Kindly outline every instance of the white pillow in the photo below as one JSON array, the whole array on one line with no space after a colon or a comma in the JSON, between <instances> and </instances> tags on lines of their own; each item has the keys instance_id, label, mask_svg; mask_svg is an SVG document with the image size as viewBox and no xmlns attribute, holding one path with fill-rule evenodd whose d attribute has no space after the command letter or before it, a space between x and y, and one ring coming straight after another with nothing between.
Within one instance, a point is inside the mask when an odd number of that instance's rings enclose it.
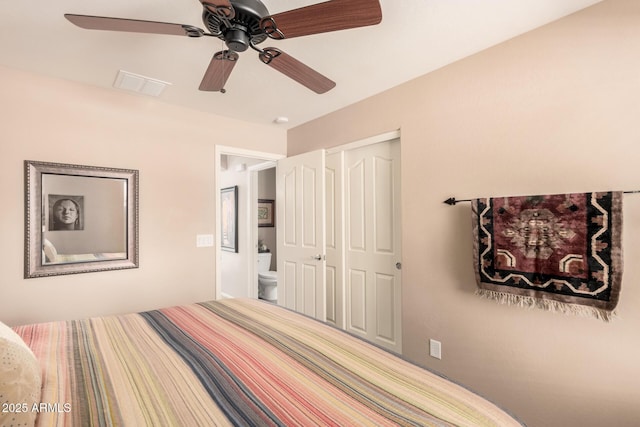
<instances>
[{"instance_id":1,"label":"white pillow","mask_svg":"<svg viewBox=\"0 0 640 427\"><path fill-rule=\"evenodd\" d=\"M38 404L41 396L41 376L39 363L31 350L16 332L0 321L0 426L34 426L37 412L32 410L34 404Z\"/></svg>"},{"instance_id":2,"label":"white pillow","mask_svg":"<svg viewBox=\"0 0 640 427\"><path fill-rule=\"evenodd\" d=\"M57 251L54 245L47 239L43 239L43 251L45 256L45 260L50 263L55 263L57 260Z\"/></svg>"}]
</instances>

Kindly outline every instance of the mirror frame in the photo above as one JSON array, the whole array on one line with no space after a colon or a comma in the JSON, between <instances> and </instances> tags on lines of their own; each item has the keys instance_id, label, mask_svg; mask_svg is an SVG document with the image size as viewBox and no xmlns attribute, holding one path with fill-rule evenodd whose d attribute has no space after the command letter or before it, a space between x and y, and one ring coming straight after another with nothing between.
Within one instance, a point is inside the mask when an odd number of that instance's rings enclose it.
<instances>
[{"instance_id":1,"label":"mirror frame","mask_svg":"<svg viewBox=\"0 0 640 427\"><path fill-rule=\"evenodd\" d=\"M139 174L138 170L123 169L55 163L25 160L25 231L24 278L32 278L135 268L139 268L138 230L139 226L138 193ZM43 246L43 217L42 174L52 174L72 176L122 179L126 181L127 194L126 221L126 258L111 260L101 260L84 262L53 264L43 264L42 260Z\"/></svg>"}]
</instances>

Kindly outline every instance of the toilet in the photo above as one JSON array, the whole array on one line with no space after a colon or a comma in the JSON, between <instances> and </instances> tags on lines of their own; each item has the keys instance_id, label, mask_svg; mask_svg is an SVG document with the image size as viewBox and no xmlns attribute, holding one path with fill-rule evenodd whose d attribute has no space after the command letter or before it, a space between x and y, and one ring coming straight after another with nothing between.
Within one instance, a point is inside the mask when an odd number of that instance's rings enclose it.
<instances>
[{"instance_id":1,"label":"toilet","mask_svg":"<svg viewBox=\"0 0 640 427\"><path fill-rule=\"evenodd\" d=\"M270 301L277 301L277 271L270 271L271 259L272 255L269 251L264 253L258 253L258 278L259 290L258 295L260 299L264 299Z\"/></svg>"}]
</instances>

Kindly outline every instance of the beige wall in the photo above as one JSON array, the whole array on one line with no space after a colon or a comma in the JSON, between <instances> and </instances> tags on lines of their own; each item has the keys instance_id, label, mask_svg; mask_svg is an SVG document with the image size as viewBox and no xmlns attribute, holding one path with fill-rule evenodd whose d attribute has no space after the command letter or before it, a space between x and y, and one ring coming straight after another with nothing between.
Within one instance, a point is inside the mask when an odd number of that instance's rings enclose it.
<instances>
[{"instance_id":1,"label":"beige wall","mask_svg":"<svg viewBox=\"0 0 640 427\"><path fill-rule=\"evenodd\" d=\"M618 319L609 324L593 319L504 306L474 296L475 282L471 259L472 246L469 204L448 207L441 202L452 195L460 199L489 196L640 189L638 162L640 154L640 51L640 1L618 0L603 3L352 106L289 131L288 148L289 155L353 141L395 129L401 129L403 205L403 348L407 358L443 373L490 398L516 414L531 427L640 426L640 304L640 194L624 197L624 232L625 272ZM442 361L428 357L428 338L442 341Z\"/></svg>"},{"instance_id":2,"label":"beige wall","mask_svg":"<svg viewBox=\"0 0 640 427\"><path fill-rule=\"evenodd\" d=\"M82 317L141 310L213 298L215 281L214 248L196 248L196 234L215 234L215 199L214 144L281 153L286 152L286 132L273 126L258 126L167 105L151 98L104 90L41 77L0 67L0 185L2 189L3 205L0 215L0 320L12 324ZM52 277L23 280L24 193L23 160L31 160L136 169L140 170L140 269Z\"/></svg>"}]
</instances>

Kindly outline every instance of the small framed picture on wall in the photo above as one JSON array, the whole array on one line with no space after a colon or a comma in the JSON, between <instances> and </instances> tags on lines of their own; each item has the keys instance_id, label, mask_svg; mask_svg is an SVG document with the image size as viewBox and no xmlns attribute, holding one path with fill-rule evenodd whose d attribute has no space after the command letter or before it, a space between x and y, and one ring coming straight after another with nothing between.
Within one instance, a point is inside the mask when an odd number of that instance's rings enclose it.
<instances>
[{"instance_id":1,"label":"small framed picture on wall","mask_svg":"<svg viewBox=\"0 0 640 427\"><path fill-rule=\"evenodd\" d=\"M266 199L258 199L258 227L274 227L274 200Z\"/></svg>"}]
</instances>

